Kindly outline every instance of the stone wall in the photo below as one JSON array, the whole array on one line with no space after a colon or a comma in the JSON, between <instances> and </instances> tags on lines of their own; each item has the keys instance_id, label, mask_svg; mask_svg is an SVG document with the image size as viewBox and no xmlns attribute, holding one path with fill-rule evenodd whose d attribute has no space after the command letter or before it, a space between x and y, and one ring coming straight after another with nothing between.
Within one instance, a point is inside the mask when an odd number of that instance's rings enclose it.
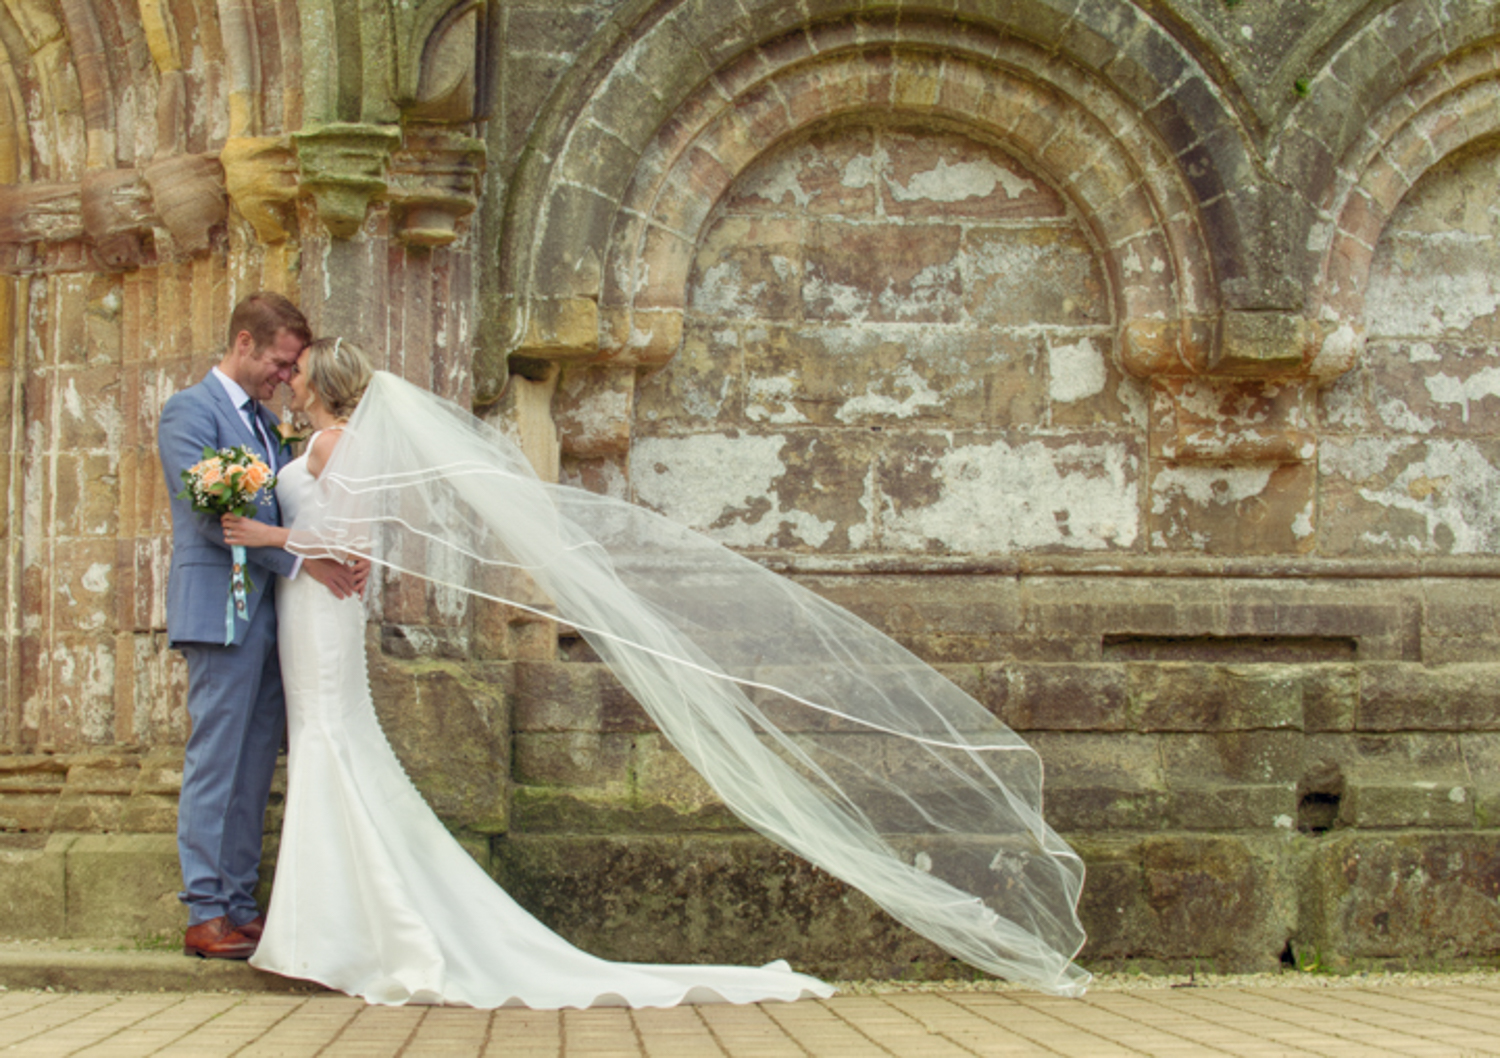
<instances>
[{"instance_id":1,"label":"stone wall","mask_svg":"<svg viewBox=\"0 0 1500 1058\"><path fill-rule=\"evenodd\" d=\"M320 331L353 335L386 367L475 407L516 436L544 475L631 498L690 524L851 608L943 670L1034 743L1049 767L1049 818L1087 858L1085 962L1260 969L1317 957L1324 964L1488 961L1500 953L1500 527L1492 500L1500 467L1500 265L1492 191L1500 164L1500 18L1484 0L1337 0L1315 5L1037 0L924 7L905 3L448 0L350 6L281 1L19 0L0 13L0 484L5 496L0 734L0 934L144 936L177 928L172 833L185 719L183 668L163 644L167 506L153 438L160 403L212 363L233 301L264 285L296 296ZM525 904L592 951L642 960L789 958L828 976L952 973L948 960L845 889L742 829L572 633L499 608L470 606L391 578L373 600L370 643L382 713L403 759L439 813Z\"/></svg>"}]
</instances>

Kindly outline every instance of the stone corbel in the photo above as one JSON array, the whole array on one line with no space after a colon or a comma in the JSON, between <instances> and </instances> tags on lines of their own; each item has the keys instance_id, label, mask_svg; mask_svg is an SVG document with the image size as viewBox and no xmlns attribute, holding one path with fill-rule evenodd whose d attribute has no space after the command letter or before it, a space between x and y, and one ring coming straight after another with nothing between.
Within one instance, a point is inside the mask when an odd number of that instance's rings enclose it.
<instances>
[{"instance_id":1,"label":"stone corbel","mask_svg":"<svg viewBox=\"0 0 1500 1058\"><path fill-rule=\"evenodd\" d=\"M401 136L397 129L381 125L335 123L296 133L292 137L300 167L302 189L312 196L320 218L335 238L350 238L362 227L370 202L387 191L386 171L391 156L400 144Z\"/></svg>"},{"instance_id":2,"label":"stone corbel","mask_svg":"<svg viewBox=\"0 0 1500 1058\"><path fill-rule=\"evenodd\" d=\"M127 270L138 267L147 259L155 219L150 190L141 173L134 169L111 169L86 172L80 184L81 212L84 232L92 244L94 255L105 271Z\"/></svg>"},{"instance_id":3,"label":"stone corbel","mask_svg":"<svg viewBox=\"0 0 1500 1058\"><path fill-rule=\"evenodd\" d=\"M1153 395L1151 442L1153 456L1178 464L1201 465L1293 464L1310 462L1317 454L1309 407L1318 387L1351 369L1364 340L1352 324L1312 319L1290 312L1227 310L1214 320L1166 321L1153 319L1128 321L1120 330L1120 363L1127 372L1151 383Z\"/></svg>"},{"instance_id":4,"label":"stone corbel","mask_svg":"<svg viewBox=\"0 0 1500 1058\"><path fill-rule=\"evenodd\" d=\"M477 208L486 156L485 143L454 129L440 126L418 127L407 127L403 148L392 157L389 196L397 214L397 237L409 245L433 247L451 244L458 236L458 222Z\"/></svg>"},{"instance_id":5,"label":"stone corbel","mask_svg":"<svg viewBox=\"0 0 1500 1058\"><path fill-rule=\"evenodd\" d=\"M227 140L220 155L228 195L242 216L251 224L259 241L269 245L281 243L288 238L295 224L296 213L295 204L299 192L297 162L289 136L273 137L238 137Z\"/></svg>"}]
</instances>

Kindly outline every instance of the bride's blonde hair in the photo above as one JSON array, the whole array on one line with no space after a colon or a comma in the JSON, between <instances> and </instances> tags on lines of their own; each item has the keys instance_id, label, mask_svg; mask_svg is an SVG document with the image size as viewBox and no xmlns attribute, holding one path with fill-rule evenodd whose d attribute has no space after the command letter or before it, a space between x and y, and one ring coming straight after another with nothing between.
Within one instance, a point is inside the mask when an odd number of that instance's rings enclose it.
<instances>
[{"instance_id":1,"label":"bride's blonde hair","mask_svg":"<svg viewBox=\"0 0 1500 1058\"><path fill-rule=\"evenodd\" d=\"M321 338L308 345L305 367L307 385L331 415L341 420L352 415L372 377L373 370L367 357L355 344L343 338Z\"/></svg>"}]
</instances>

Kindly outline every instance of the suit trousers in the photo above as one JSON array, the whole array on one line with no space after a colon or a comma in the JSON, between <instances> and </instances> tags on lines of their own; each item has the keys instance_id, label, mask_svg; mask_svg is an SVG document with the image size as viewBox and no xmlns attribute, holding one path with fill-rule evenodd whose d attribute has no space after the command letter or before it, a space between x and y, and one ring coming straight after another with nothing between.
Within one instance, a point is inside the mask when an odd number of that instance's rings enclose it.
<instances>
[{"instance_id":1,"label":"suit trousers","mask_svg":"<svg viewBox=\"0 0 1500 1058\"><path fill-rule=\"evenodd\" d=\"M188 709L193 725L186 749L179 806L178 841L184 888L178 898L188 905L191 926L226 914L237 926L259 914L255 897L265 825L265 812L286 719L277 648L274 597L261 599L242 643L236 646L179 642L189 670ZM274 576L254 589L274 592Z\"/></svg>"}]
</instances>

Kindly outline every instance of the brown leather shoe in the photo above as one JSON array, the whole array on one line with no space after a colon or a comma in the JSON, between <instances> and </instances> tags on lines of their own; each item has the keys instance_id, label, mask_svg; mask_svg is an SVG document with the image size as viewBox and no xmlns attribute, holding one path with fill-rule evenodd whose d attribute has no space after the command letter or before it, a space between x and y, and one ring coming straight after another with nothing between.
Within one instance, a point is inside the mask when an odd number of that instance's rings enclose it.
<instances>
[{"instance_id":1,"label":"brown leather shoe","mask_svg":"<svg viewBox=\"0 0 1500 1058\"><path fill-rule=\"evenodd\" d=\"M265 915L261 914L250 920L236 927L239 933L258 944L263 934L265 919Z\"/></svg>"},{"instance_id":2,"label":"brown leather shoe","mask_svg":"<svg viewBox=\"0 0 1500 1058\"><path fill-rule=\"evenodd\" d=\"M232 926L227 916L221 916L188 928L184 937L184 954L197 957L243 960L254 954L258 943Z\"/></svg>"}]
</instances>

